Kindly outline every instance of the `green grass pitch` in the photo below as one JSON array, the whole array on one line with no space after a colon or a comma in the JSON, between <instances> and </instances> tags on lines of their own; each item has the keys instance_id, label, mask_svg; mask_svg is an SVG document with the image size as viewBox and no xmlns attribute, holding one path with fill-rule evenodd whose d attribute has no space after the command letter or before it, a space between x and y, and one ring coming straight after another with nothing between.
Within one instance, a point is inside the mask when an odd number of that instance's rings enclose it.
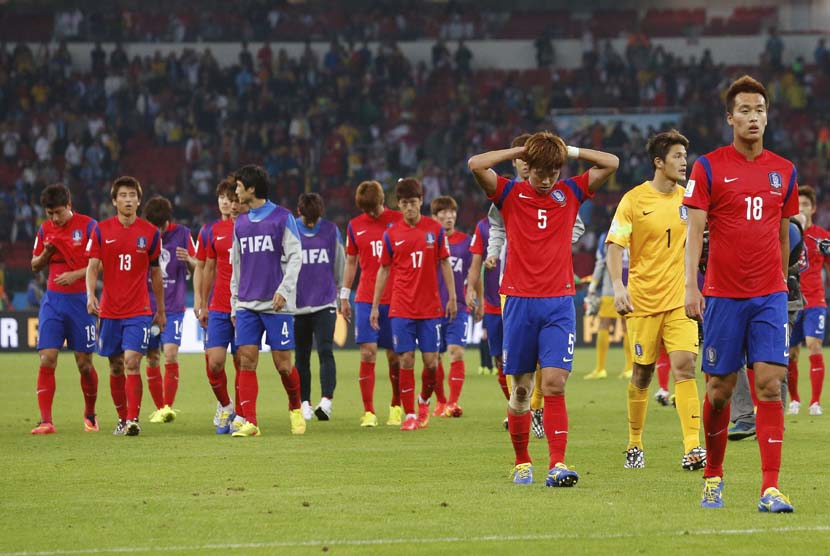
<instances>
[{"instance_id":1,"label":"green grass pitch","mask_svg":"<svg viewBox=\"0 0 830 556\"><path fill-rule=\"evenodd\" d=\"M263 437L242 439L214 435L212 424L215 402L206 380L201 355L182 355L177 421L162 426L147 423L152 401L145 388L141 437L112 437L115 420L104 361L95 357L100 379L98 410L103 430L95 435L82 432L82 397L71 355L61 354L54 417L58 434L39 438L28 434L38 419L35 392L37 357L33 354L0 355L2 421L0 425L0 555L127 554L410 554L531 554L555 551L559 554L745 554L826 553L830 544L829 417L806 416L788 417L781 486L797 508L793 515L759 514L756 510L760 484L759 453L754 438L730 444L727 454L724 510L700 510L701 473L682 471L679 425L675 411L651 402L645 431L646 470L623 470L627 431L624 381L616 379L623 355L612 347L607 381L588 382L581 377L592 368L593 350L579 349L568 391L570 434L567 462L581 474L579 484L571 489L545 489L546 441L530 438L536 465L536 484L524 487L511 485L512 449L501 424L506 406L494 376L478 376L478 354L472 349L467 354L468 377L462 397L462 419L433 419L426 430L405 434L392 427L358 428L362 410L357 383L357 352L337 351L338 385L331 422L310 422L305 437L290 436L285 394L267 355L261 359L258 410ZM381 423L386 422L389 393L385 364L379 364L375 401ZM800 391L810 396L805 356ZM320 394L316 382L312 402Z\"/></svg>"}]
</instances>

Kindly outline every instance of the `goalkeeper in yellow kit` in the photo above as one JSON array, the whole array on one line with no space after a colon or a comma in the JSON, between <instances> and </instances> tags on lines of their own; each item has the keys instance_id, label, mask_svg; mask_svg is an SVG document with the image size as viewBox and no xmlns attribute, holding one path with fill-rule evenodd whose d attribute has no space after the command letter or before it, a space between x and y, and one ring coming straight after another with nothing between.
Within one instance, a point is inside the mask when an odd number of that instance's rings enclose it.
<instances>
[{"instance_id":1,"label":"goalkeeper in yellow kit","mask_svg":"<svg viewBox=\"0 0 830 556\"><path fill-rule=\"evenodd\" d=\"M677 183L685 180L688 140L676 130L655 135L648 141L647 150L655 170L653 179L636 186L624 195L618 206L607 237L609 272L613 283L615 310L625 316L633 354L633 374L627 390L629 437L625 463L625 468L641 468L646 466L642 438L648 403L648 390L662 343L668 352L675 383L676 408L680 419L684 448L681 466L688 470L703 469L707 454L700 444L700 403L695 377L695 363L698 350L698 331L696 322L686 316L684 308L685 292L684 257L688 212L683 204L684 188ZM629 248L630 266L627 289L622 280L622 253L625 248Z\"/></svg>"}]
</instances>

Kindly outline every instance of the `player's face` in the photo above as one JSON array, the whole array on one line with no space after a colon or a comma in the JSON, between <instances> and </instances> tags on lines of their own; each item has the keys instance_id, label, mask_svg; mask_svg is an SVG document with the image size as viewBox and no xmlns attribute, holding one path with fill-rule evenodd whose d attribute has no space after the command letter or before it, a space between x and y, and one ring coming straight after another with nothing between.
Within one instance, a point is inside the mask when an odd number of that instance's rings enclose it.
<instances>
[{"instance_id":1,"label":"player's face","mask_svg":"<svg viewBox=\"0 0 830 556\"><path fill-rule=\"evenodd\" d=\"M226 195L222 193L217 200L218 208L222 217L227 217L232 216L232 202L230 198Z\"/></svg>"},{"instance_id":2,"label":"player's face","mask_svg":"<svg viewBox=\"0 0 830 556\"><path fill-rule=\"evenodd\" d=\"M735 137L747 142L754 142L762 140L767 121L767 114L764 96L758 93L738 93L735 98L733 111L727 117L729 125L733 127L733 133Z\"/></svg>"},{"instance_id":3,"label":"player's face","mask_svg":"<svg viewBox=\"0 0 830 556\"><path fill-rule=\"evenodd\" d=\"M534 168L529 171L529 181L532 187L540 194L546 194L550 192L559 178L560 170L558 169L550 173L541 171Z\"/></svg>"},{"instance_id":4,"label":"player's face","mask_svg":"<svg viewBox=\"0 0 830 556\"><path fill-rule=\"evenodd\" d=\"M687 153L685 147L679 144L675 144L670 149L663 163L663 174L670 180L676 182L685 181L686 177L687 161Z\"/></svg>"},{"instance_id":5,"label":"player's face","mask_svg":"<svg viewBox=\"0 0 830 556\"><path fill-rule=\"evenodd\" d=\"M254 198L254 188L246 189L241 181L237 180L236 184L237 184L236 192L238 200L240 204L249 204Z\"/></svg>"},{"instance_id":6,"label":"player's face","mask_svg":"<svg viewBox=\"0 0 830 556\"><path fill-rule=\"evenodd\" d=\"M127 187L120 187L117 192L113 204L120 215L127 217L131 217L136 214L140 203L138 193L135 189Z\"/></svg>"},{"instance_id":7,"label":"player's face","mask_svg":"<svg viewBox=\"0 0 830 556\"><path fill-rule=\"evenodd\" d=\"M449 209L443 209L433 216L442 226L446 230L444 231L450 232L454 231L455 226L457 219L457 211Z\"/></svg>"},{"instance_id":8,"label":"player's face","mask_svg":"<svg viewBox=\"0 0 830 556\"><path fill-rule=\"evenodd\" d=\"M398 203L405 220L410 223L414 223L419 219L422 203L422 198L416 196L415 198L399 199Z\"/></svg>"},{"instance_id":9,"label":"player's face","mask_svg":"<svg viewBox=\"0 0 830 556\"><path fill-rule=\"evenodd\" d=\"M52 223L59 227L64 226L71 218L73 214L71 209L71 205L65 206L47 208L45 210L46 216Z\"/></svg>"},{"instance_id":10,"label":"player's face","mask_svg":"<svg viewBox=\"0 0 830 556\"><path fill-rule=\"evenodd\" d=\"M522 180L527 180L529 176L530 172L529 166L524 160L520 159L514 159L513 162L514 168L515 166L517 176Z\"/></svg>"},{"instance_id":11,"label":"player's face","mask_svg":"<svg viewBox=\"0 0 830 556\"><path fill-rule=\"evenodd\" d=\"M234 198L231 202L230 217L235 220L239 215L247 212L249 208L248 205L244 205L239 202L237 198Z\"/></svg>"},{"instance_id":12,"label":"player's face","mask_svg":"<svg viewBox=\"0 0 830 556\"><path fill-rule=\"evenodd\" d=\"M799 196L799 210L800 214L804 215L808 220L812 220L812 216L815 214L816 210L811 201L809 197L803 196Z\"/></svg>"}]
</instances>

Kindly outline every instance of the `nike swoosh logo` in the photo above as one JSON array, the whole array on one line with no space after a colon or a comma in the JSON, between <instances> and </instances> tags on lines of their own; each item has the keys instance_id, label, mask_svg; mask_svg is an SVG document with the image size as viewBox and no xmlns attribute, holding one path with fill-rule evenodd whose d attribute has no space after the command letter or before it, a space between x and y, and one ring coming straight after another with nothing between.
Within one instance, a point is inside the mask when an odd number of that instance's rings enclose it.
<instances>
[{"instance_id":1,"label":"nike swoosh logo","mask_svg":"<svg viewBox=\"0 0 830 556\"><path fill-rule=\"evenodd\" d=\"M409 388L411 389L402 389L401 392L402 394L405 393L411 392L415 389Z\"/></svg>"},{"instance_id":2,"label":"nike swoosh logo","mask_svg":"<svg viewBox=\"0 0 830 556\"><path fill-rule=\"evenodd\" d=\"M113 243L117 240L113 239L109 240L110 239L104 241L106 242L104 243L109 244Z\"/></svg>"},{"instance_id":3,"label":"nike swoosh logo","mask_svg":"<svg viewBox=\"0 0 830 556\"><path fill-rule=\"evenodd\" d=\"M654 210L650 211L645 211L645 210L642 212L644 216L648 215L654 212Z\"/></svg>"},{"instance_id":4,"label":"nike swoosh logo","mask_svg":"<svg viewBox=\"0 0 830 556\"><path fill-rule=\"evenodd\" d=\"M568 434L568 431L566 430L562 431L556 430L554 432L555 435L560 434Z\"/></svg>"},{"instance_id":5,"label":"nike swoosh logo","mask_svg":"<svg viewBox=\"0 0 830 556\"><path fill-rule=\"evenodd\" d=\"M533 197L525 195L521 193L518 194L519 198L526 199L532 199Z\"/></svg>"},{"instance_id":6,"label":"nike swoosh logo","mask_svg":"<svg viewBox=\"0 0 830 556\"><path fill-rule=\"evenodd\" d=\"M405 243L406 240L400 240L402 241L397 241L395 242L395 246L399 246L404 243Z\"/></svg>"},{"instance_id":7,"label":"nike swoosh logo","mask_svg":"<svg viewBox=\"0 0 830 556\"><path fill-rule=\"evenodd\" d=\"M291 342L289 341L291 340L285 340L280 342L280 345L285 345Z\"/></svg>"},{"instance_id":8,"label":"nike swoosh logo","mask_svg":"<svg viewBox=\"0 0 830 556\"><path fill-rule=\"evenodd\" d=\"M730 183L739 179L740 178L734 177L736 178L724 178L724 182L726 183Z\"/></svg>"},{"instance_id":9,"label":"nike swoosh logo","mask_svg":"<svg viewBox=\"0 0 830 556\"><path fill-rule=\"evenodd\" d=\"M38 389L36 393L39 394L44 392L48 392L48 389L40 389L39 391Z\"/></svg>"},{"instance_id":10,"label":"nike swoosh logo","mask_svg":"<svg viewBox=\"0 0 830 556\"><path fill-rule=\"evenodd\" d=\"M225 239L226 236L217 236L216 240L219 241Z\"/></svg>"},{"instance_id":11,"label":"nike swoosh logo","mask_svg":"<svg viewBox=\"0 0 830 556\"><path fill-rule=\"evenodd\" d=\"M364 231L360 231L356 232L357 237L358 236L362 235L366 233L366 230L362 230Z\"/></svg>"},{"instance_id":12,"label":"nike swoosh logo","mask_svg":"<svg viewBox=\"0 0 830 556\"><path fill-rule=\"evenodd\" d=\"M768 443L783 443L783 440L778 440L770 438L768 438Z\"/></svg>"},{"instance_id":13,"label":"nike swoosh logo","mask_svg":"<svg viewBox=\"0 0 830 556\"><path fill-rule=\"evenodd\" d=\"M249 403L250 400L244 400L240 402L240 406L244 406L245 404Z\"/></svg>"},{"instance_id":14,"label":"nike swoosh logo","mask_svg":"<svg viewBox=\"0 0 830 556\"><path fill-rule=\"evenodd\" d=\"M572 362L573 360L573 358L563 358L563 362Z\"/></svg>"},{"instance_id":15,"label":"nike swoosh logo","mask_svg":"<svg viewBox=\"0 0 830 556\"><path fill-rule=\"evenodd\" d=\"M714 437L719 435L722 434L728 430L725 427L717 432L713 433L707 433L707 436L710 437Z\"/></svg>"}]
</instances>

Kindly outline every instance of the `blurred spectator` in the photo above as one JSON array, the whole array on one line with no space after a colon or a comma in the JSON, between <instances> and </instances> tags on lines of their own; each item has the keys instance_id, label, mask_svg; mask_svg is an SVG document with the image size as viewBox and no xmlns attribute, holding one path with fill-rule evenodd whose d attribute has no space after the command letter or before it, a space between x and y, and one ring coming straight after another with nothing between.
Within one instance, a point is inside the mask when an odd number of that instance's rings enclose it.
<instances>
[{"instance_id":1,"label":"blurred spectator","mask_svg":"<svg viewBox=\"0 0 830 556\"><path fill-rule=\"evenodd\" d=\"M39 309L44 293L46 282L43 272L37 272L32 277L27 287L27 294L26 296L28 308L35 310Z\"/></svg>"}]
</instances>

